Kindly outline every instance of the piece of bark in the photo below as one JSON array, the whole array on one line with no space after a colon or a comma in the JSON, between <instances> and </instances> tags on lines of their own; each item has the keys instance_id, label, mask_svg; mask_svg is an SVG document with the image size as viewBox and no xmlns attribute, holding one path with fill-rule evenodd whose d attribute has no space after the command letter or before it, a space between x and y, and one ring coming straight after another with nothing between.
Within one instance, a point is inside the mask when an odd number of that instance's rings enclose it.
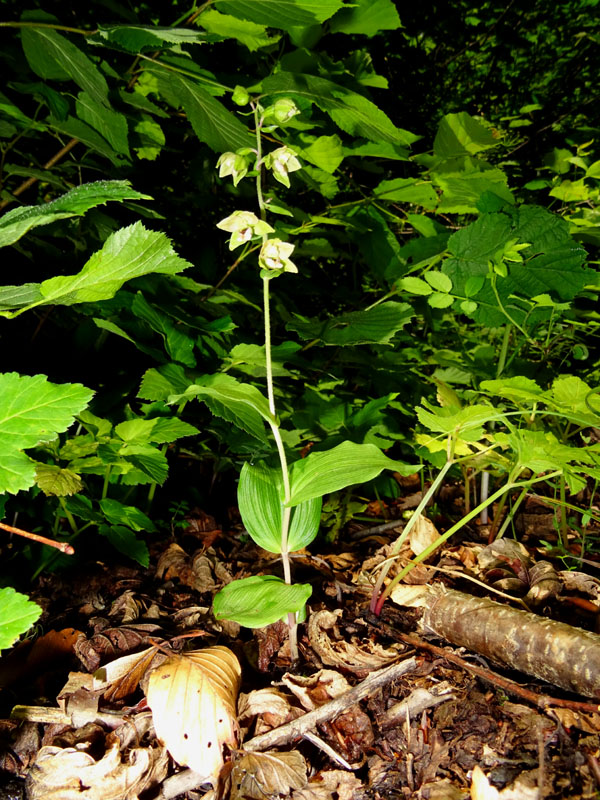
<instances>
[{"instance_id":1,"label":"piece of bark","mask_svg":"<svg viewBox=\"0 0 600 800\"><path fill-rule=\"evenodd\" d=\"M420 587L422 594L418 602L404 602L402 588L392 594L394 601L401 605L417 605L425 609L420 623L423 634L438 636L453 644L465 647L478 653L498 664L515 669L565 689L587 697L600 698L600 635L483 598L478 598L437 585L428 587Z\"/></svg>"}]
</instances>

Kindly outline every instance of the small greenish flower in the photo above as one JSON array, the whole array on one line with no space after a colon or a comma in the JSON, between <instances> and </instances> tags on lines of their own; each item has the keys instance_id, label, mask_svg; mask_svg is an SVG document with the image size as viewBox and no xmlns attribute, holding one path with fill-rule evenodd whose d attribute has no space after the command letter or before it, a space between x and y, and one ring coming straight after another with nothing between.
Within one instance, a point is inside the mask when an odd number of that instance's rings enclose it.
<instances>
[{"instance_id":1,"label":"small greenish flower","mask_svg":"<svg viewBox=\"0 0 600 800\"><path fill-rule=\"evenodd\" d=\"M232 235L229 241L229 249L233 250L249 241L255 236L261 236L265 234L274 232L274 229L266 222L260 219L252 212L239 210L232 213L231 215L217 223L218 228L231 233Z\"/></svg>"},{"instance_id":2,"label":"small greenish flower","mask_svg":"<svg viewBox=\"0 0 600 800\"><path fill-rule=\"evenodd\" d=\"M277 270L285 272L298 273L297 267L289 258L294 249L294 245L288 243L276 238L273 238L266 241L262 247L259 256L259 264L263 269L270 270Z\"/></svg>"},{"instance_id":3,"label":"small greenish flower","mask_svg":"<svg viewBox=\"0 0 600 800\"><path fill-rule=\"evenodd\" d=\"M265 122L269 123L275 122L282 126L300 112L293 100L289 98L281 98L272 105L265 109L264 116Z\"/></svg>"},{"instance_id":4,"label":"small greenish flower","mask_svg":"<svg viewBox=\"0 0 600 800\"><path fill-rule=\"evenodd\" d=\"M274 177L281 183L290 188L290 183L288 173L301 169L301 165L296 156L296 152L288 146L284 146L273 151L267 155L264 162L266 167L272 170Z\"/></svg>"},{"instance_id":5,"label":"small greenish flower","mask_svg":"<svg viewBox=\"0 0 600 800\"><path fill-rule=\"evenodd\" d=\"M237 153L227 152L222 154L218 160L217 165L219 169L219 177L225 177L229 175L233 176L233 183L235 187L243 177L247 174L249 167L249 161L244 155Z\"/></svg>"}]
</instances>

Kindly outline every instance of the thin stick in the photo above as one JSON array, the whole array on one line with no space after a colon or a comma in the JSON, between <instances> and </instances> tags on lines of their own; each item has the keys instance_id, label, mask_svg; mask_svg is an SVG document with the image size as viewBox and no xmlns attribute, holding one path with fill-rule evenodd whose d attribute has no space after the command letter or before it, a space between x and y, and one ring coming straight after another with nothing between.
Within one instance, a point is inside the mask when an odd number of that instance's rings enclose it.
<instances>
[{"instance_id":1,"label":"thin stick","mask_svg":"<svg viewBox=\"0 0 600 800\"><path fill-rule=\"evenodd\" d=\"M0 522L0 529L35 541L57 549L62 552L68 555L73 555L75 551L71 545L65 542L59 542L6 524Z\"/></svg>"},{"instance_id":2,"label":"thin stick","mask_svg":"<svg viewBox=\"0 0 600 800\"><path fill-rule=\"evenodd\" d=\"M79 139L73 138L64 146L47 162L43 165L43 169L49 169L52 167L68 153L75 145L79 143ZM18 186L12 194L15 197L19 196L39 180L37 177L30 177ZM1 202L0 203L0 210L2 210L12 202L12 197Z\"/></svg>"}]
</instances>

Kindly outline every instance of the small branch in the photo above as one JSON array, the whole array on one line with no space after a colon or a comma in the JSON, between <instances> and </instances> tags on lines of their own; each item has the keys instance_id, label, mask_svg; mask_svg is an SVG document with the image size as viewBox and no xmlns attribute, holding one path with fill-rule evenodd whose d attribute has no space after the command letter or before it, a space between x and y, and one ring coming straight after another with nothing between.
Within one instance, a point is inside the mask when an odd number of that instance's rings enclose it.
<instances>
[{"instance_id":1,"label":"small branch","mask_svg":"<svg viewBox=\"0 0 600 800\"><path fill-rule=\"evenodd\" d=\"M0 27L4 27L23 28L27 27L32 28L43 28L57 30L87 36L96 34L99 30L88 30L61 25L53 23L46 23L34 21L8 21L6 22L0 22Z\"/></svg>"},{"instance_id":2,"label":"small branch","mask_svg":"<svg viewBox=\"0 0 600 800\"><path fill-rule=\"evenodd\" d=\"M65 542L59 542L6 524L0 522L0 529L4 530L10 533L14 534L33 540L37 542L54 548L68 555L73 555L75 551L71 545Z\"/></svg>"},{"instance_id":3,"label":"small branch","mask_svg":"<svg viewBox=\"0 0 600 800\"><path fill-rule=\"evenodd\" d=\"M73 138L63 147L47 162L43 165L43 169L50 169L68 153L75 145L79 143L79 139ZM26 180L12 193L13 197L19 196L39 180L37 177L31 177ZM2 210L14 200L10 198L0 202L0 210Z\"/></svg>"}]
</instances>

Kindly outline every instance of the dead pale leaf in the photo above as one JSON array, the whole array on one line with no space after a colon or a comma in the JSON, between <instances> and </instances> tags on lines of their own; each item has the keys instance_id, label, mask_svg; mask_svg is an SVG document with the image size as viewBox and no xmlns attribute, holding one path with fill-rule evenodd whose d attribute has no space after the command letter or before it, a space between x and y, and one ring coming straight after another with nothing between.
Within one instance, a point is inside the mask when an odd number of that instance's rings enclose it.
<instances>
[{"instance_id":1,"label":"dead pale leaf","mask_svg":"<svg viewBox=\"0 0 600 800\"><path fill-rule=\"evenodd\" d=\"M228 648L217 646L170 657L165 662L151 673L148 681L147 700L152 711L156 733L178 764L188 766L214 784L224 762L222 748L225 743L232 745L236 744L236 722L235 713L241 673L239 662L233 653Z\"/></svg>"},{"instance_id":2,"label":"dead pale leaf","mask_svg":"<svg viewBox=\"0 0 600 800\"><path fill-rule=\"evenodd\" d=\"M158 561L156 573L157 577L168 580L176 578L185 585L201 593L211 591L216 585L213 577L214 563L203 551L199 551L191 558L177 543L172 543L162 554Z\"/></svg>"},{"instance_id":3,"label":"dead pale leaf","mask_svg":"<svg viewBox=\"0 0 600 800\"><path fill-rule=\"evenodd\" d=\"M107 737L108 748L103 758L97 762L90 754L74 748L61 748L53 746L45 746L40 749L26 779L27 797L31 800L137 800L140 793L160 783L167 773L168 757L165 748L132 748L124 758L120 751L118 739L112 734Z\"/></svg>"},{"instance_id":4,"label":"dead pale leaf","mask_svg":"<svg viewBox=\"0 0 600 800\"><path fill-rule=\"evenodd\" d=\"M292 717L291 708L288 696L272 687L259 690L255 690L247 694L241 693L238 702L238 718L242 728L249 728L254 717L258 717L254 730L254 735L258 735L285 723Z\"/></svg>"},{"instance_id":5,"label":"dead pale leaf","mask_svg":"<svg viewBox=\"0 0 600 800\"><path fill-rule=\"evenodd\" d=\"M398 659L400 655L406 648L400 644L387 649L369 640L357 645L356 636L350 642L343 640L337 627L338 620L342 615L342 610L338 609L333 612L322 610L311 614L308 625L308 635L311 646L323 664L357 672L364 672L380 668L389 664Z\"/></svg>"},{"instance_id":6,"label":"dead pale leaf","mask_svg":"<svg viewBox=\"0 0 600 800\"><path fill-rule=\"evenodd\" d=\"M161 642L161 627L152 623L141 623L132 625L113 627L107 627L91 636L88 640L82 633L75 645L75 653L88 671L93 672L98 668L103 657L115 658L138 648L144 644L150 644L151 640Z\"/></svg>"},{"instance_id":7,"label":"dead pale leaf","mask_svg":"<svg viewBox=\"0 0 600 800\"><path fill-rule=\"evenodd\" d=\"M420 514L411 531L409 537L410 548L415 555L418 555L439 539L439 534L433 522L422 514Z\"/></svg>"},{"instance_id":8,"label":"dead pale leaf","mask_svg":"<svg viewBox=\"0 0 600 800\"><path fill-rule=\"evenodd\" d=\"M142 678L151 667L158 667L167 657L155 647L150 647L140 652L123 656L110 662L97 670L93 676L95 689L102 689L104 698L110 701L121 699L134 692L137 688Z\"/></svg>"},{"instance_id":9,"label":"dead pale leaf","mask_svg":"<svg viewBox=\"0 0 600 800\"><path fill-rule=\"evenodd\" d=\"M472 782L470 792L471 800L499 800L500 795L497 789L491 785L488 779L477 764L472 771Z\"/></svg>"},{"instance_id":10,"label":"dead pale leaf","mask_svg":"<svg viewBox=\"0 0 600 800\"><path fill-rule=\"evenodd\" d=\"M362 783L354 774L341 770L332 770L316 774L305 787L295 790L292 795L292 800L334 800L355 800L359 791L362 787Z\"/></svg>"},{"instance_id":11,"label":"dead pale leaf","mask_svg":"<svg viewBox=\"0 0 600 800\"><path fill-rule=\"evenodd\" d=\"M302 788L307 782L307 767L303 756L297 751L283 752L271 751L267 753L258 752L244 754L240 760L236 761L231 772L231 789L230 800L246 799L260 800L273 795L287 795L290 790Z\"/></svg>"},{"instance_id":12,"label":"dead pale leaf","mask_svg":"<svg viewBox=\"0 0 600 800\"><path fill-rule=\"evenodd\" d=\"M586 713L577 711L567 708L552 708L552 715L558 718L564 727L569 728L573 727L585 732L593 734L600 732L600 714L596 713Z\"/></svg>"},{"instance_id":13,"label":"dead pale leaf","mask_svg":"<svg viewBox=\"0 0 600 800\"><path fill-rule=\"evenodd\" d=\"M310 676L292 675L288 672L282 677L282 681L298 699L306 710L311 711L350 689L347 679L334 670L323 669Z\"/></svg>"}]
</instances>

